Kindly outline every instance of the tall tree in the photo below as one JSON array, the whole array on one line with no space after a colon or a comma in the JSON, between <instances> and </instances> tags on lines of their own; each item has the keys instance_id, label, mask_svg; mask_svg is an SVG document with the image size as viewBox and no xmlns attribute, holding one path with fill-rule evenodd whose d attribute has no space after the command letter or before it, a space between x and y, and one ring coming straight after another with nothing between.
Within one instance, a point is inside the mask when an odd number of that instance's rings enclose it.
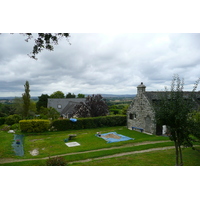
<instances>
[{"instance_id":1,"label":"tall tree","mask_svg":"<svg viewBox=\"0 0 200 200\"><path fill-rule=\"evenodd\" d=\"M23 104L23 115L24 117L28 117L30 105L30 96L31 98L30 94L29 83L30 82L26 81L24 86L25 88L25 93L22 94Z\"/></svg>"},{"instance_id":2,"label":"tall tree","mask_svg":"<svg viewBox=\"0 0 200 200\"><path fill-rule=\"evenodd\" d=\"M157 125L167 125L170 135L170 140L174 141L176 156L176 165L183 165L183 161L181 145L184 145L188 147L193 147L193 140L192 133L200 131L194 128L196 127L193 119L192 121L190 116L193 110L197 109L197 105L195 97L195 91L197 87L199 81L195 82L194 88L192 92L186 92L188 93L183 92L184 85L184 81L180 79L178 75L175 75L172 80L171 86L171 90L169 92L166 87L165 92L160 94L162 94L160 101L156 103L155 109L156 119Z\"/></svg>"},{"instance_id":3,"label":"tall tree","mask_svg":"<svg viewBox=\"0 0 200 200\"><path fill-rule=\"evenodd\" d=\"M50 95L50 98L65 98L65 96L63 92L61 91L57 91L53 93Z\"/></svg>"},{"instance_id":4,"label":"tall tree","mask_svg":"<svg viewBox=\"0 0 200 200\"><path fill-rule=\"evenodd\" d=\"M42 94L42 95L38 97L38 100L36 104L37 109L38 113L41 107L47 108L47 106L49 95L47 94Z\"/></svg>"},{"instance_id":5,"label":"tall tree","mask_svg":"<svg viewBox=\"0 0 200 200\"><path fill-rule=\"evenodd\" d=\"M85 95L80 93L77 95L77 98L85 98Z\"/></svg>"},{"instance_id":6,"label":"tall tree","mask_svg":"<svg viewBox=\"0 0 200 200\"><path fill-rule=\"evenodd\" d=\"M87 97L85 102L82 102L75 107L75 110L74 115L78 116L79 117L89 117L106 116L108 113L108 107L102 96L100 94L94 95L90 96Z\"/></svg>"}]
</instances>

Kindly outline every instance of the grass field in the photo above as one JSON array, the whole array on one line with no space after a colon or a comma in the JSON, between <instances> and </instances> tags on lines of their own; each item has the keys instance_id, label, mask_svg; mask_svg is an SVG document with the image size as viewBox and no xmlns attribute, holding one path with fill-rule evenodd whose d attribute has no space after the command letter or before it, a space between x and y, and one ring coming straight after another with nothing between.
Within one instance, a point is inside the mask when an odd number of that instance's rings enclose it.
<instances>
[{"instance_id":1,"label":"grass field","mask_svg":"<svg viewBox=\"0 0 200 200\"><path fill-rule=\"evenodd\" d=\"M14 136L9 133L1 131L0 136L1 145L0 146L0 160L9 158L23 160L23 162L16 162L1 164L0 165L9 166L42 166L46 165L46 159L41 159L50 156L62 155L68 162L70 166L141 166L173 166L175 161L175 153L173 149L131 155L119 157L92 161L83 163L75 163L75 161L90 159L94 159L105 156L134 151L139 151L159 147L173 146L173 143L166 137L161 136L149 135L135 131L129 130L125 127L108 127L110 128L88 129L72 131L49 132L42 135L33 135L29 134L24 137L24 150L25 154L23 157L15 156L11 146ZM114 131L121 134L135 139L133 140L124 141L122 142L108 143L104 140L95 136L96 132L100 131L103 133ZM189 149L184 149L183 153L185 165L190 166L200 166L199 158L200 152ZM70 133L77 134L77 136L74 140L82 145L75 147L66 147L64 140ZM39 152L39 155L33 157L29 152L36 148ZM160 141L160 143L150 144L145 144L138 146L135 144L143 142L152 142L155 141ZM25 159L36 159L38 160L25 161Z\"/></svg>"}]
</instances>

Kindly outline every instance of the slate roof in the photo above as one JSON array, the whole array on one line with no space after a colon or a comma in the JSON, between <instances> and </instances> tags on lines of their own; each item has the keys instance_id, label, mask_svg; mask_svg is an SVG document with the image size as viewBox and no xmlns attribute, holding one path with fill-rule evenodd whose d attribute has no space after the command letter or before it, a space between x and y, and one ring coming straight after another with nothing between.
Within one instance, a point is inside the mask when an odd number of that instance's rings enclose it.
<instances>
[{"instance_id":1,"label":"slate roof","mask_svg":"<svg viewBox=\"0 0 200 200\"><path fill-rule=\"evenodd\" d=\"M48 98L48 103L47 107L49 108L50 107L56 108L55 109L61 114L73 113L72 112L75 106L81 102L85 102L85 99L87 98ZM61 107L59 110L58 105L61 105Z\"/></svg>"},{"instance_id":2,"label":"slate roof","mask_svg":"<svg viewBox=\"0 0 200 200\"><path fill-rule=\"evenodd\" d=\"M150 103L152 103L160 100L163 95L167 93L163 91L145 91L143 94L148 98ZM200 91L196 92L194 92L195 98L194 97L195 103L197 103L200 107ZM184 98L187 99L192 95L192 92L184 91L183 90Z\"/></svg>"}]
</instances>

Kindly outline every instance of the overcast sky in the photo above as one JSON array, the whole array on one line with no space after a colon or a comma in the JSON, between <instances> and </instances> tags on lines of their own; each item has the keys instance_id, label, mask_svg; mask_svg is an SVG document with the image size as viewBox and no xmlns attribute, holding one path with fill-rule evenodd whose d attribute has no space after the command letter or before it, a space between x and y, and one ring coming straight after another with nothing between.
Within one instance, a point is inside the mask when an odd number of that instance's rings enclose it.
<instances>
[{"instance_id":1,"label":"overcast sky","mask_svg":"<svg viewBox=\"0 0 200 200\"><path fill-rule=\"evenodd\" d=\"M39 96L42 94L51 94L56 91L62 91L65 95L69 92L77 94L79 93L88 94L135 94L137 85L143 82L146 86L146 90L151 91L163 90L165 86L169 86L173 75L177 74L185 80L185 90L191 90L195 81L200 77L200 34L196 33L180 34L182 33L166 34L150 34L146 33L142 34L137 33L127 34L116 34L78 33L70 33L69 43L64 37L51 53L45 49L37 56L38 60L34 60L27 56L31 51L33 42L25 42L25 36L18 34L0 34L0 96L21 96L24 91L24 84L26 80L29 81L31 93L30 91L31 96Z\"/></svg>"}]
</instances>

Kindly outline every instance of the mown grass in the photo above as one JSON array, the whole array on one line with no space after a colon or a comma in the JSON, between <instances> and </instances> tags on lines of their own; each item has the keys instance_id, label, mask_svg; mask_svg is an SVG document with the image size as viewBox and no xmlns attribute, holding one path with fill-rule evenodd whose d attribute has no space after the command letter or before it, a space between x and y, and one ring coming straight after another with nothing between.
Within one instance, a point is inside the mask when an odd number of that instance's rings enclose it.
<instances>
[{"instance_id":1,"label":"mown grass","mask_svg":"<svg viewBox=\"0 0 200 200\"><path fill-rule=\"evenodd\" d=\"M12 146L11 147L14 138L13 134L9 133L8 133L5 131L0 131L0 158L7 157L15 157L15 155L13 151Z\"/></svg>"},{"instance_id":2,"label":"mown grass","mask_svg":"<svg viewBox=\"0 0 200 200\"><path fill-rule=\"evenodd\" d=\"M83 163L76 163L68 164L68 166L175 166L175 150L173 149L168 149L170 150L165 150L142 153L124 156L120 157L103 159L101 160L95 160ZM190 148L184 148L183 151L184 166L200 166L200 152L195 150L193 150ZM46 160L33 160L35 161L30 161L18 162L14 163L0 164L0 166L45 166L46 164Z\"/></svg>"},{"instance_id":3,"label":"mown grass","mask_svg":"<svg viewBox=\"0 0 200 200\"><path fill-rule=\"evenodd\" d=\"M119 157L104 159L100 160L96 160L83 163L74 163L69 165L72 166L175 166L175 151L174 149L171 149L167 150L157 151L131 155ZM187 148L183 150L183 156L184 166L200 166L200 152L191 149L191 148Z\"/></svg>"},{"instance_id":4,"label":"mown grass","mask_svg":"<svg viewBox=\"0 0 200 200\"><path fill-rule=\"evenodd\" d=\"M24 159L35 158L39 158L57 155L65 154L75 152L80 152L85 151L105 148L119 146L126 144L134 143L138 142L147 141L170 140L166 137L157 136L153 135L149 135L135 131L129 130L125 127L110 127L108 128L89 129L81 130L66 131L54 132L49 132L48 134L40 135L26 135L24 139L24 150L25 154L23 157ZM127 141L112 143L108 143L104 140L95 136L97 131L104 133L112 131L116 131L118 133L136 139ZM65 145L64 138L68 138L68 134L77 134L77 137L73 140L81 144L80 146L70 148ZM33 157L30 153L34 149L38 149L39 155Z\"/></svg>"},{"instance_id":5,"label":"mown grass","mask_svg":"<svg viewBox=\"0 0 200 200\"><path fill-rule=\"evenodd\" d=\"M60 155L71 153L78 153L76 154L63 156L69 162L70 162L92 158L96 158L114 154L126 152L143 150L151 148L161 147L168 146L173 146L173 142L170 141L168 137L157 136L153 135L149 135L135 131L129 130L125 127L113 127L93 129L76 130L70 131L50 132L44 133L41 135L27 134L24 138L24 150L25 154L23 157L15 156L11 145L14 137L13 134L9 134L6 132L0 132L0 137L2 145L0 145L0 158L38 159L51 156ZM122 142L108 143L104 140L95 136L96 132L100 131L103 133L114 131L118 133L135 139L133 140L124 141ZM27 161L12 163L2 164L0 165L13 166L46 166L46 160L34 160L32 161ZM68 134L77 134L77 137L73 140L81 144L80 146L70 148L65 145L64 139L68 138ZM132 144L141 142L146 141L167 141L169 142L154 144L149 144L138 146L131 146L127 147L126 144ZM34 149L39 149L39 155L33 156L29 153ZM115 149L103 150L105 148L111 148L114 147L124 147L119 149ZM99 150L95 152L85 153L83 152L88 151L91 150ZM132 165L131 163L127 162L122 165ZM112 165L117 165L114 161ZM104 165L111 165L109 163L107 164L101 164ZM72 165L80 165L73 163ZM86 165L89 163L85 163Z\"/></svg>"}]
</instances>

